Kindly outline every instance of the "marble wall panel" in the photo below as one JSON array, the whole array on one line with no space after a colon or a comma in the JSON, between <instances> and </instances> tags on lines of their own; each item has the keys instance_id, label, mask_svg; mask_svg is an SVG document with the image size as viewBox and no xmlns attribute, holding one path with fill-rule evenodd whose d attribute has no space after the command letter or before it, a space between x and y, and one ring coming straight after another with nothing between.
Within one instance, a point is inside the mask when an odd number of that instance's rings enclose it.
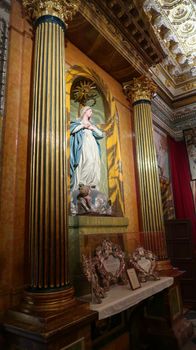
<instances>
[{"instance_id":1,"label":"marble wall panel","mask_svg":"<svg viewBox=\"0 0 196 350\"><path fill-rule=\"evenodd\" d=\"M4 297L5 303L2 300L1 307L7 304L7 299L11 305L17 303L18 297L24 284L24 253L25 231L26 180L27 166L27 151L28 135L29 113L29 107L31 80L32 56L32 36L29 25L22 16L21 10L21 6L18 1L13 0L10 21L9 46L7 85L5 116L3 127L2 161L1 188L1 222L0 239L1 243L0 250L0 261L1 267L0 286L1 298Z\"/></svg>"}]
</instances>

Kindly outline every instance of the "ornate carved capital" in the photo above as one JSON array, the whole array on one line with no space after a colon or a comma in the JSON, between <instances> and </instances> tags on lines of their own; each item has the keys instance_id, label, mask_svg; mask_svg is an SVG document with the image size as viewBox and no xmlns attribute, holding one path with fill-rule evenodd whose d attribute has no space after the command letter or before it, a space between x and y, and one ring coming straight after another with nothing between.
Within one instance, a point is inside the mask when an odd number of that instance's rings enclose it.
<instances>
[{"instance_id":1,"label":"ornate carved capital","mask_svg":"<svg viewBox=\"0 0 196 350\"><path fill-rule=\"evenodd\" d=\"M67 25L70 20L71 22L73 15L77 12L80 2L80 0L23 0L23 6L27 15L33 20L37 19L42 16L45 15L51 15L59 17L63 22Z\"/></svg>"},{"instance_id":2,"label":"ornate carved capital","mask_svg":"<svg viewBox=\"0 0 196 350\"><path fill-rule=\"evenodd\" d=\"M146 76L142 76L138 78L133 78L133 80L131 82L124 84L123 89L129 100L133 103L140 100L150 100L154 97L157 90L157 87L155 83L147 77Z\"/></svg>"}]
</instances>

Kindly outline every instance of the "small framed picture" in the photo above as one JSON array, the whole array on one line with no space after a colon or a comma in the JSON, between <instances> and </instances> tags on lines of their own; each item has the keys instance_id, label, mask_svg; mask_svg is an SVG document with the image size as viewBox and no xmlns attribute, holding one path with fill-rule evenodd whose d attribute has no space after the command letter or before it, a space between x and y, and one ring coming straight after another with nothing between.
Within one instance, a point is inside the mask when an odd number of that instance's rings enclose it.
<instances>
[{"instance_id":1,"label":"small framed picture","mask_svg":"<svg viewBox=\"0 0 196 350\"><path fill-rule=\"evenodd\" d=\"M131 269L127 269L127 274L130 285L132 290L133 290L137 289L141 287L141 285L138 279L136 272L134 268L129 268Z\"/></svg>"}]
</instances>

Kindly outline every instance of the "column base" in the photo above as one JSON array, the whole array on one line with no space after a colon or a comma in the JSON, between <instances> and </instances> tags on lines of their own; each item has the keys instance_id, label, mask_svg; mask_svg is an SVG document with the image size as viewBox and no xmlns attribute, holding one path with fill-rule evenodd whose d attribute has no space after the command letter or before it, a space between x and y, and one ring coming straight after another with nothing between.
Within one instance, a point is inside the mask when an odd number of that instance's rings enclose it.
<instances>
[{"instance_id":1,"label":"column base","mask_svg":"<svg viewBox=\"0 0 196 350\"><path fill-rule=\"evenodd\" d=\"M36 312L53 311L64 310L68 307L72 306L76 303L74 296L74 289L71 287L58 291L46 292L37 292L25 291L24 293L23 300L21 304L21 310L25 312Z\"/></svg>"},{"instance_id":2,"label":"column base","mask_svg":"<svg viewBox=\"0 0 196 350\"><path fill-rule=\"evenodd\" d=\"M24 310L23 305L13 309L8 311L5 318L3 327L6 341L6 350L23 349L33 349L40 350L59 349L78 344L79 348L91 349L91 323L97 319L97 312L90 310L88 304L75 300L74 301L74 305L57 311L40 311L38 312L30 310Z\"/></svg>"}]
</instances>

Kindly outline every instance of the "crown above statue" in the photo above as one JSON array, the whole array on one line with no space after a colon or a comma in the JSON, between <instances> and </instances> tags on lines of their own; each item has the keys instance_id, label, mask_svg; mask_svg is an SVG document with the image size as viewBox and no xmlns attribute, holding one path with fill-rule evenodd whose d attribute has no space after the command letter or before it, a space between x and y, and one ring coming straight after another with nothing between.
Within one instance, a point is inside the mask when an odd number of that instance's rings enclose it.
<instances>
[{"instance_id":1,"label":"crown above statue","mask_svg":"<svg viewBox=\"0 0 196 350\"><path fill-rule=\"evenodd\" d=\"M79 102L80 106L82 107L87 106L87 105L92 107L92 106L96 104L97 90L96 84L95 83L91 81L86 79L82 79L77 82L76 83L72 91L72 96L75 102Z\"/></svg>"}]
</instances>

